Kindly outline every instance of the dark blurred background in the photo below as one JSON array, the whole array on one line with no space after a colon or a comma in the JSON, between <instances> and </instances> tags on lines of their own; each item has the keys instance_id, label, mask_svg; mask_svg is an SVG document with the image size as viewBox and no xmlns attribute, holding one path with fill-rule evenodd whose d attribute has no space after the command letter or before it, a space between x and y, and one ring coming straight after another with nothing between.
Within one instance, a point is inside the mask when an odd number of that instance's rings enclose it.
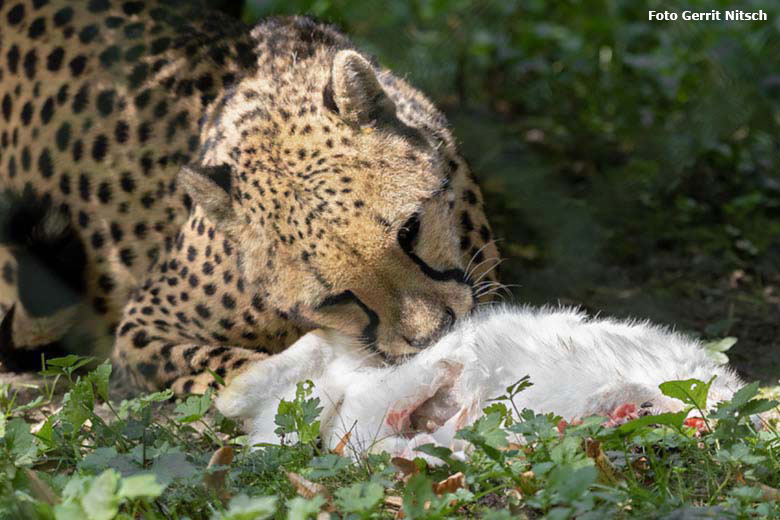
<instances>
[{"instance_id":1,"label":"dark blurred background","mask_svg":"<svg viewBox=\"0 0 780 520\"><path fill-rule=\"evenodd\" d=\"M667 2L647 0L421 0L399 1L333 0L210 0L250 23L272 14L308 14L337 25L383 64L424 91L447 113L462 149L482 182L491 221L504 258L502 282L515 285L514 298L521 302L577 304L592 312L652 319L712 339L735 335L739 341L727 354L743 375L775 384L780 373L778 306L780 299L780 156L777 139L780 118L780 2L769 0ZM768 22L648 22L648 11L734 9L766 11Z\"/></svg>"}]
</instances>

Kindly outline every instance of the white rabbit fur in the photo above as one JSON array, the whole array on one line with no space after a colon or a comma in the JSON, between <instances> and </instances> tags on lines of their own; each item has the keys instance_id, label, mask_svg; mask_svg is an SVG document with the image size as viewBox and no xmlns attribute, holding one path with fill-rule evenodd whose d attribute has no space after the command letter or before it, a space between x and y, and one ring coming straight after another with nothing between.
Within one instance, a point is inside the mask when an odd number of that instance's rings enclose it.
<instances>
[{"instance_id":1,"label":"white rabbit fur","mask_svg":"<svg viewBox=\"0 0 780 520\"><path fill-rule=\"evenodd\" d=\"M376 366L375 357L343 337L322 330L309 333L285 351L254 365L238 376L219 396L216 404L225 416L245 418L252 443L280 442L274 431L274 418L279 399L292 399L297 381L312 379L323 406L321 432L324 444L332 449L351 429L350 444L357 454L369 450L386 450L397 455L411 456L415 446L430 442L462 450L464 444L454 440L455 431L478 418L488 399L503 394L506 387L527 374L534 385L515 396L515 405L542 413L553 412L568 420L594 415L606 415L622 404L632 403L654 414L683 409L682 402L664 396L657 386L664 381L694 378L706 381L716 376L709 395L710 404L730 398L743 384L732 370L711 360L699 341L650 323L588 317L577 309L517 306L494 306L458 323L454 329L433 345L398 365Z\"/></svg>"}]
</instances>

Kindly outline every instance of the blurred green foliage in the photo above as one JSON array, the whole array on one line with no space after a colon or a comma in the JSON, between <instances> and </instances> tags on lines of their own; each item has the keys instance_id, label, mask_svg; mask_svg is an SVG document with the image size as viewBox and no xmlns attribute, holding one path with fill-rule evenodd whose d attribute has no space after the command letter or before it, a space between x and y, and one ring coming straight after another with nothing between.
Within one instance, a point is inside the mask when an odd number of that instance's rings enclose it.
<instances>
[{"instance_id":1,"label":"blurred green foliage","mask_svg":"<svg viewBox=\"0 0 780 520\"><path fill-rule=\"evenodd\" d=\"M579 287L590 287L616 278L616 268L640 284L668 269L718 276L736 268L775 273L780 265L780 155L775 137L780 121L780 76L775 57L780 55L780 4L775 0L745 0L738 7L748 11L762 9L768 14L768 22L648 22L648 11L723 10L737 7L730 1L590 0L418 0L391 2L356 0L246 0L243 17L250 22L271 14L309 14L342 27L362 47L431 96L447 113L486 191L489 215L498 235L506 238L501 250L510 260L503 280L522 283L526 296L536 289L547 297L576 295Z\"/></svg>"}]
</instances>

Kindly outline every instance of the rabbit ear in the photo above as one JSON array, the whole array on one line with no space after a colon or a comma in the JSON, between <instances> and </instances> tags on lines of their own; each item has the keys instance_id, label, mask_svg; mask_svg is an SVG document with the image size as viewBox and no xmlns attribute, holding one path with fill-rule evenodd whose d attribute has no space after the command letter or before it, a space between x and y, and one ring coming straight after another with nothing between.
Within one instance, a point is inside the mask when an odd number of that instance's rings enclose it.
<instances>
[{"instance_id":1,"label":"rabbit ear","mask_svg":"<svg viewBox=\"0 0 780 520\"><path fill-rule=\"evenodd\" d=\"M332 80L333 100L340 115L351 124L359 126L365 125L389 116L395 117L396 107L380 84L373 66L362 56L353 50L342 50L335 55L332 67Z\"/></svg>"},{"instance_id":2,"label":"rabbit ear","mask_svg":"<svg viewBox=\"0 0 780 520\"><path fill-rule=\"evenodd\" d=\"M182 168L178 175L178 181L197 205L201 206L211 220L218 223L228 220L232 220L235 215L231 199L232 173L230 167L226 165L212 166L187 165Z\"/></svg>"}]
</instances>

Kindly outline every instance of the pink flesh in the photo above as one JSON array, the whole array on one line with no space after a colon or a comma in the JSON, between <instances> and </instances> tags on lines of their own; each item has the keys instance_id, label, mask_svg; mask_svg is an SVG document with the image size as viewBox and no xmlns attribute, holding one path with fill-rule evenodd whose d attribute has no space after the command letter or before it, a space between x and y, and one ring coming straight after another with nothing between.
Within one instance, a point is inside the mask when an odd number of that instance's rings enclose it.
<instances>
[{"instance_id":1,"label":"pink flesh","mask_svg":"<svg viewBox=\"0 0 780 520\"><path fill-rule=\"evenodd\" d=\"M386 415L385 422L394 432L407 436L413 436L416 432L424 430L430 432L435 431L456 413L461 408L453 396L451 391L461 373L462 365L455 363L445 363L432 383L424 391L422 396L410 403L411 398L404 398L394 404L392 409Z\"/></svg>"},{"instance_id":2,"label":"pink flesh","mask_svg":"<svg viewBox=\"0 0 780 520\"><path fill-rule=\"evenodd\" d=\"M386 420L387 425L391 427L397 433L409 432L411 428L411 424L410 417L415 408L405 408L407 409L392 410L387 413Z\"/></svg>"},{"instance_id":3,"label":"pink flesh","mask_svg":"<svg viewBox=\"0 0 780 520\"><path fill-rule=\"evenodd\" d=\"M618 426L627 422L630 420L640 418L635 404L630 403L626 403L619 406L609 414L609 419L603 424L607 427L613 427Z\"/></svg>"}]
</instances>

